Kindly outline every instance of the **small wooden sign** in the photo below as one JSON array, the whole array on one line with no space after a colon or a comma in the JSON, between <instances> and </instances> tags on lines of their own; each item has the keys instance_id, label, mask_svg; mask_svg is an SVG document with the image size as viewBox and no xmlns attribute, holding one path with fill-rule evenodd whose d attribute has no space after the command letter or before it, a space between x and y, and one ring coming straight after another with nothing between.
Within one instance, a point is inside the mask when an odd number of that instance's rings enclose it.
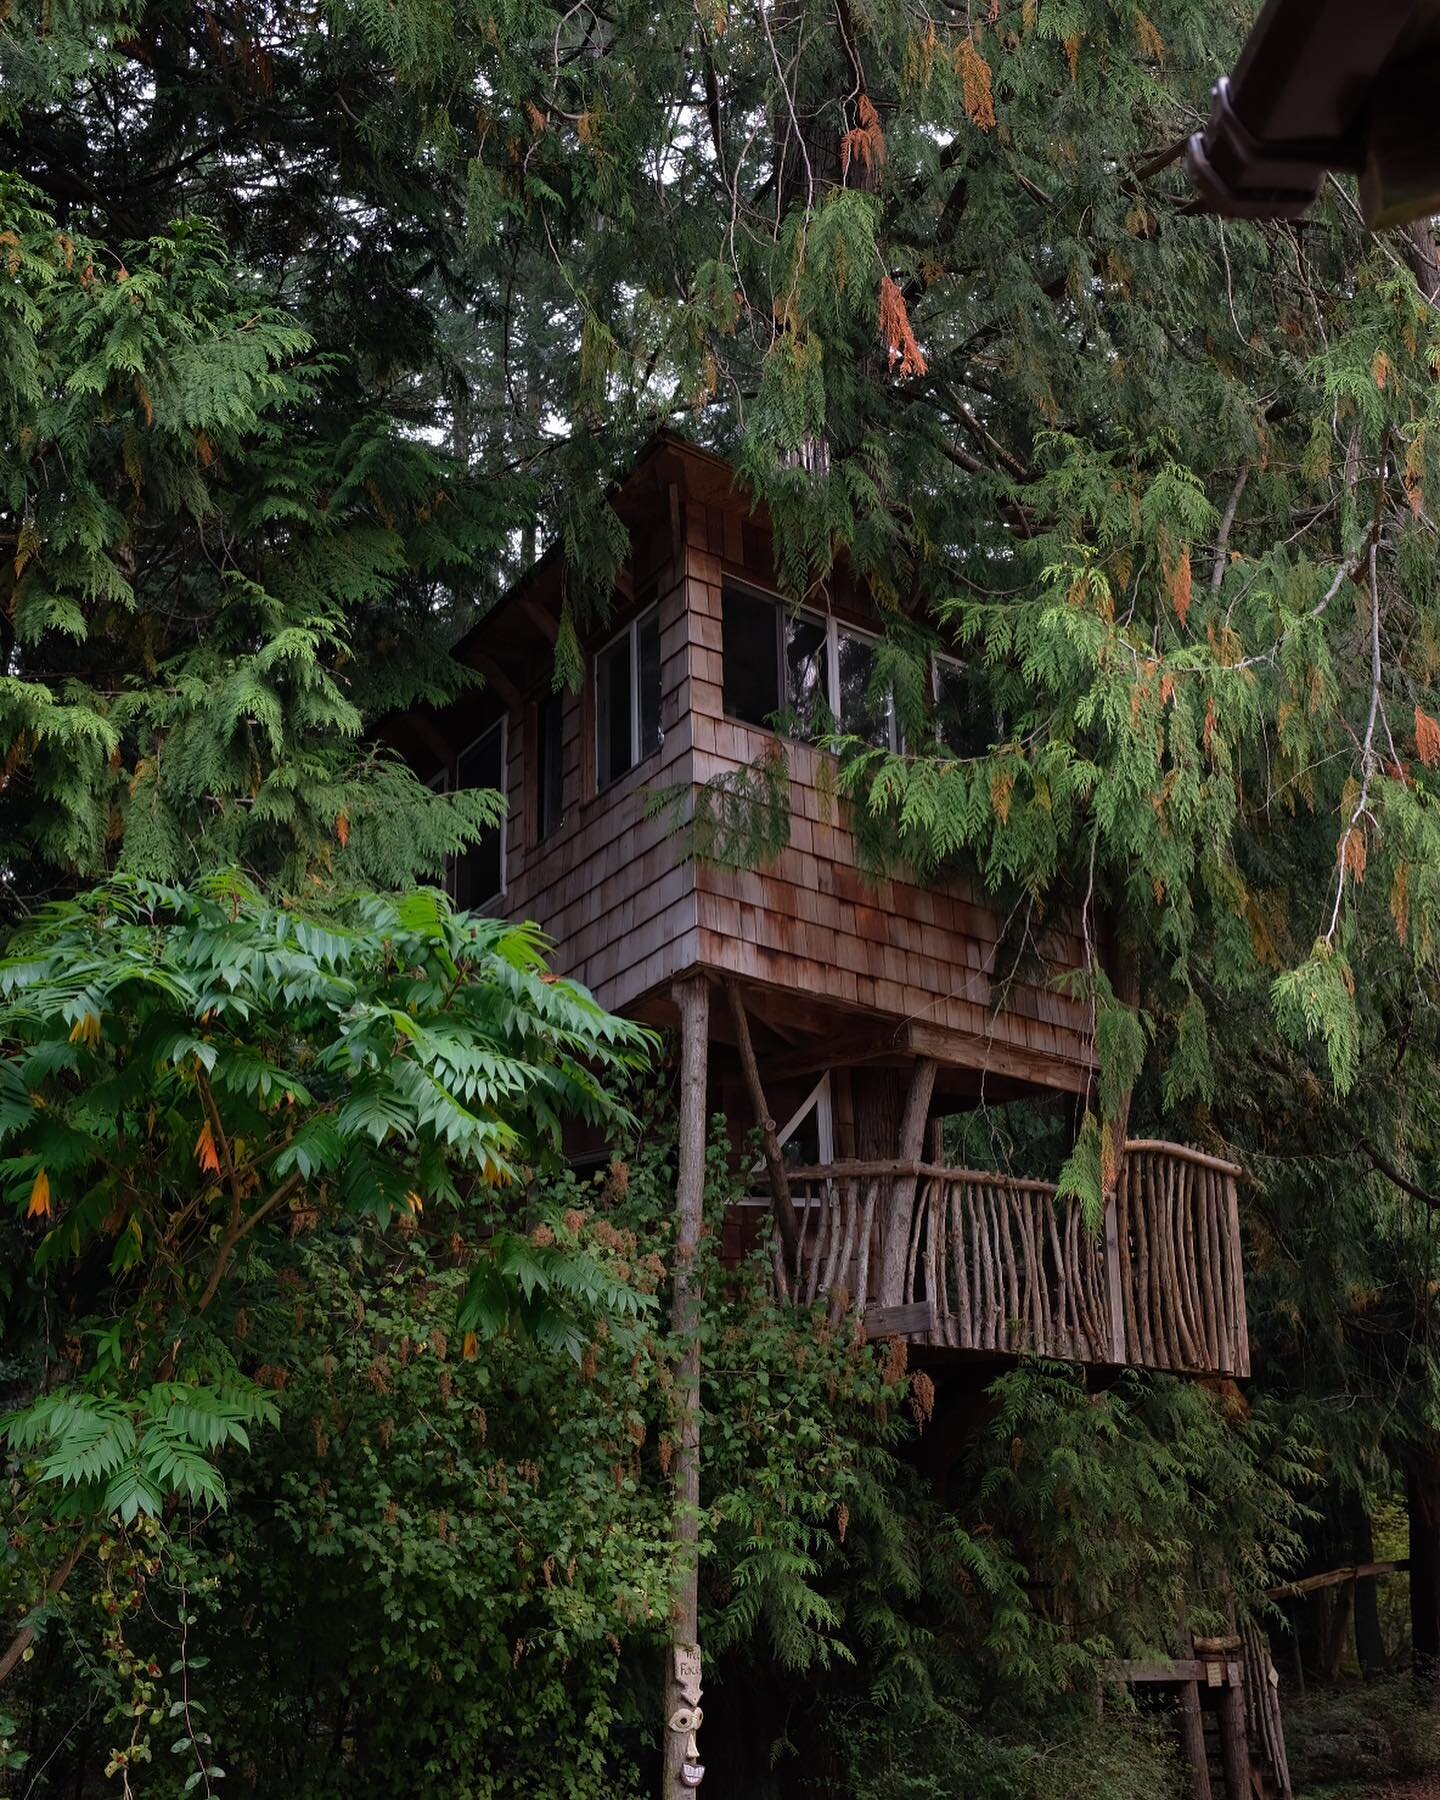
<instances>
[{"instance_id":1,"label":"small wooden sign","mask_svg":"<svg viewBox=\"0 0 1440 1800\"><path fill-rule=\"evenodd\" d=\"M677 1646L673 1650L675 1682L692 1707L697 1704L701 1695L701 1654L698 1648Z\"/></svg>"},{"instance_id":2,"label":"small wooden sign","mask_svg":"<svg viewBox=\"0 0 1440 1800\"><path fill-rule=\"evenodd\" d=\"M1207 1686L1211 1688L1221 1688L1224 1684L1224 1668L1221 1662L1213 1660L1208 1660L1205 1665Z\"/></svg>"},{"instance_id":3,"label":"small wooden sign","mask_svg":"<svg viewBox=\"0 0 1440 1800\"><path fill-rule=\"evenodd\" d=\"M934 1305L930 1300L889 1306L868 1305L864 1314L864 1328L866 1339L873 1339L891 1335L908 1336L930 1333L937 1319Z\"/></svg>"}]
</instances>

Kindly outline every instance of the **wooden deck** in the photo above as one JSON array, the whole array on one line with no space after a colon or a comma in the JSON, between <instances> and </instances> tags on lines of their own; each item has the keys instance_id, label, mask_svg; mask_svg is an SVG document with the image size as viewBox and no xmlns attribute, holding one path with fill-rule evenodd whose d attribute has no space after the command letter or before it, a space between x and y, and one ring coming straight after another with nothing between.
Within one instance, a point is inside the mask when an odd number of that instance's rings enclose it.
<instances>
[{"instance_id":1,"label":"wooden deck","mask_svg":"<svg viewBox=\"0 0 1440 1800\"><path fill-rule=\"evenodd\" d=\"M1075 1200L1058 1198L1054 1184L922 1162L839 1163L790 1171L791 1190L803 1223L798 1268L785 1273L792 1293L801 1304L829 1298L835 1311L925 1307L919 1341L956 1350L1044 1356L1087 1364L1127 1365L1192 1374L1246 1376L1249 1358L1239 1232L1236 1165L1185 1147L1149 1140L1132 1140L1126 1147L1118 1187L1098 1231L1088 1227ZM905 1231L907 1248L900 1291L881 1293L882 1243L896 1229Z\"/></svg>"}]
</instances>

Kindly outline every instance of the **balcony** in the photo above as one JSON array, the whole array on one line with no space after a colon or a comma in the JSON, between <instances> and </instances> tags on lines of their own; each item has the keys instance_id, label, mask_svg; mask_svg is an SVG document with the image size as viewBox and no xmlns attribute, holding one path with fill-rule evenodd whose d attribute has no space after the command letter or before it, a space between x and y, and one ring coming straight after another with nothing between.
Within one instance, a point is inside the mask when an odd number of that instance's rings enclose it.
<instances>
[{"instance_id":1,"label":"balcony","mask_svg":"<svg viewBox=\"0 0 1440 1800\"><path fill-rule=\"evenodd\" d=\"M1116 1190L1099 1230L1089 1228L1075 1199L1060 1199L1053 1183L921 1162L840 1162L788 1171L800 1232L797 1267L783 1271L790 1294L801 1304L827 1299L837 1315L861 1298L868 1336L897 1331L936 1348L1012 1356L1030 1354L1087 1364L1137 1367L1188 1374L1244 1376L1250 1371L1239 1227L1236 1165L1193 1149L1153 1140L1130 1140L1126 1146Z\"/></svg>"}]
</instances>

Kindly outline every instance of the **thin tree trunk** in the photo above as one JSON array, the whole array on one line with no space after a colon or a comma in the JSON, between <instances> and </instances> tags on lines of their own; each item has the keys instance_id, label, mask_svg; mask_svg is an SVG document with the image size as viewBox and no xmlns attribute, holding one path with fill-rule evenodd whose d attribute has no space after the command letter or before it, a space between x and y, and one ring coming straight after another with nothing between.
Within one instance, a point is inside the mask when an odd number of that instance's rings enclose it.
<instances>
[{"instance_id":1,"label":"thin tree trunk","mask_svg":"<svg viewBox=\"0 0 1440 1800\"><path fill-rule=\"evenodd\" d=\"M1374 1577L1358 1579L1355 1585L1353 1621L1356 1657L1363 1677L1367 1680L1377 1679L1386 1673L1387 1660L1379 1616L1377 1583ZM1375 1561L1372 1525L1362 1496L1354 1493L1350 1500L1352 1512L1351 1546L1354 1563L1359 1566Z\"/></svg>"},{"instance_id":2,"label":"thin tree trunk","mask_svg":"<svg viewBox=\"0 0 1440 1800\"><path fill-rule=\"evenodd\" d=\"M1249 1748L1243 1683L1227 1683L1220 1693L1219 1710L1220 1744L1227 1800L1250 1800L1251 1789Z\"/></svg>"},{"instance_id":3,"label":"thin tree trunk","mask_svg":"<svg viewBox=\"0 0 1440 1800\"><path fill-rule=\"evenodd\" d=\"M675 1384L675 1402L679 1416L679 1442L674 1459L676 1569L665 1680L665 1716L662 1800L677 1800L693 1792L694 1782L685 1780L687 1767L694 1769L695 1735L681 1722L692 1703L681 1684L681 1657L698 1657L698 1553L700 1485L700 1352L701 1300L693 1268L702 1230L705 1174L709 988L702 975L678 981L672 991L681 1019L681 1072L678 1145L677 1234L673 1275L672 1329L681 1349Z\"/></svg>"},{"instance_id":4,"label":"thin tree trunk","mask_svg":"<svg viewBox=\"0 0 1440 1800\"><path fill-rule=\"evenodd\" d=\"M903 1302L910 1229L917 1185L914 1175L896 1178L890 1198L890 1208L883 1241L879 1297L881 1305L895 1305ZM918 1161L922 1155L937 1066L930 1058L918 1058L914 1064L899 1131L898 1156L901 1161Z\"/></svg>"},{"instance_id":5,"label":"thin tree trunk","mask_svg":"<svg viewBox=\"0 0 1440 1800\"><path fill-rule=\"evenodd\" d=\"M1208 1759L1197 1682L1192 1680L1181 1684L1178 1692L1179 1732L1182 1757L1185 1767L1190 1800L1212 1800L1212 1790L1209 1776Z\"/></svg>"}]
</instances>

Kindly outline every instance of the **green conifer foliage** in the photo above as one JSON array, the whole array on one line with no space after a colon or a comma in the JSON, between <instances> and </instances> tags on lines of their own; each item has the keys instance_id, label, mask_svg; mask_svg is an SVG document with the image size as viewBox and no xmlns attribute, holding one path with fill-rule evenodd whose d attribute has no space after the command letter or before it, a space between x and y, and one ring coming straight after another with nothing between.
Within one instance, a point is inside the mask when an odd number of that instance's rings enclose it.
<instances>
[{"instance_id":1,"label":"green conifer foliage","mask_svg":"<svg viewBox=\"0 0 1440 1800\"><path fill-rule=\"evenodd\" d=\"M161 880L236 863L293 885L314 871L388 885L441 869L444 855L497 816L494 795L434 796L365 738L381 712L422 698L446 701L458 691L462 673L444 654L444 619L496 543L500 516L444 459L379 412L348 414L331 401L335 367L294 319L265 301L203 222L181 222L120 255L58 228L26 186L5 177L0 202L8 277L0 303L0 351L13 378L4 389L0 487L11 551L0 579L9 655L0 706L6 780L0 816L4 860L19 889L61 873L97 874L110 864Z\"/></svg>"}]
</instances>

